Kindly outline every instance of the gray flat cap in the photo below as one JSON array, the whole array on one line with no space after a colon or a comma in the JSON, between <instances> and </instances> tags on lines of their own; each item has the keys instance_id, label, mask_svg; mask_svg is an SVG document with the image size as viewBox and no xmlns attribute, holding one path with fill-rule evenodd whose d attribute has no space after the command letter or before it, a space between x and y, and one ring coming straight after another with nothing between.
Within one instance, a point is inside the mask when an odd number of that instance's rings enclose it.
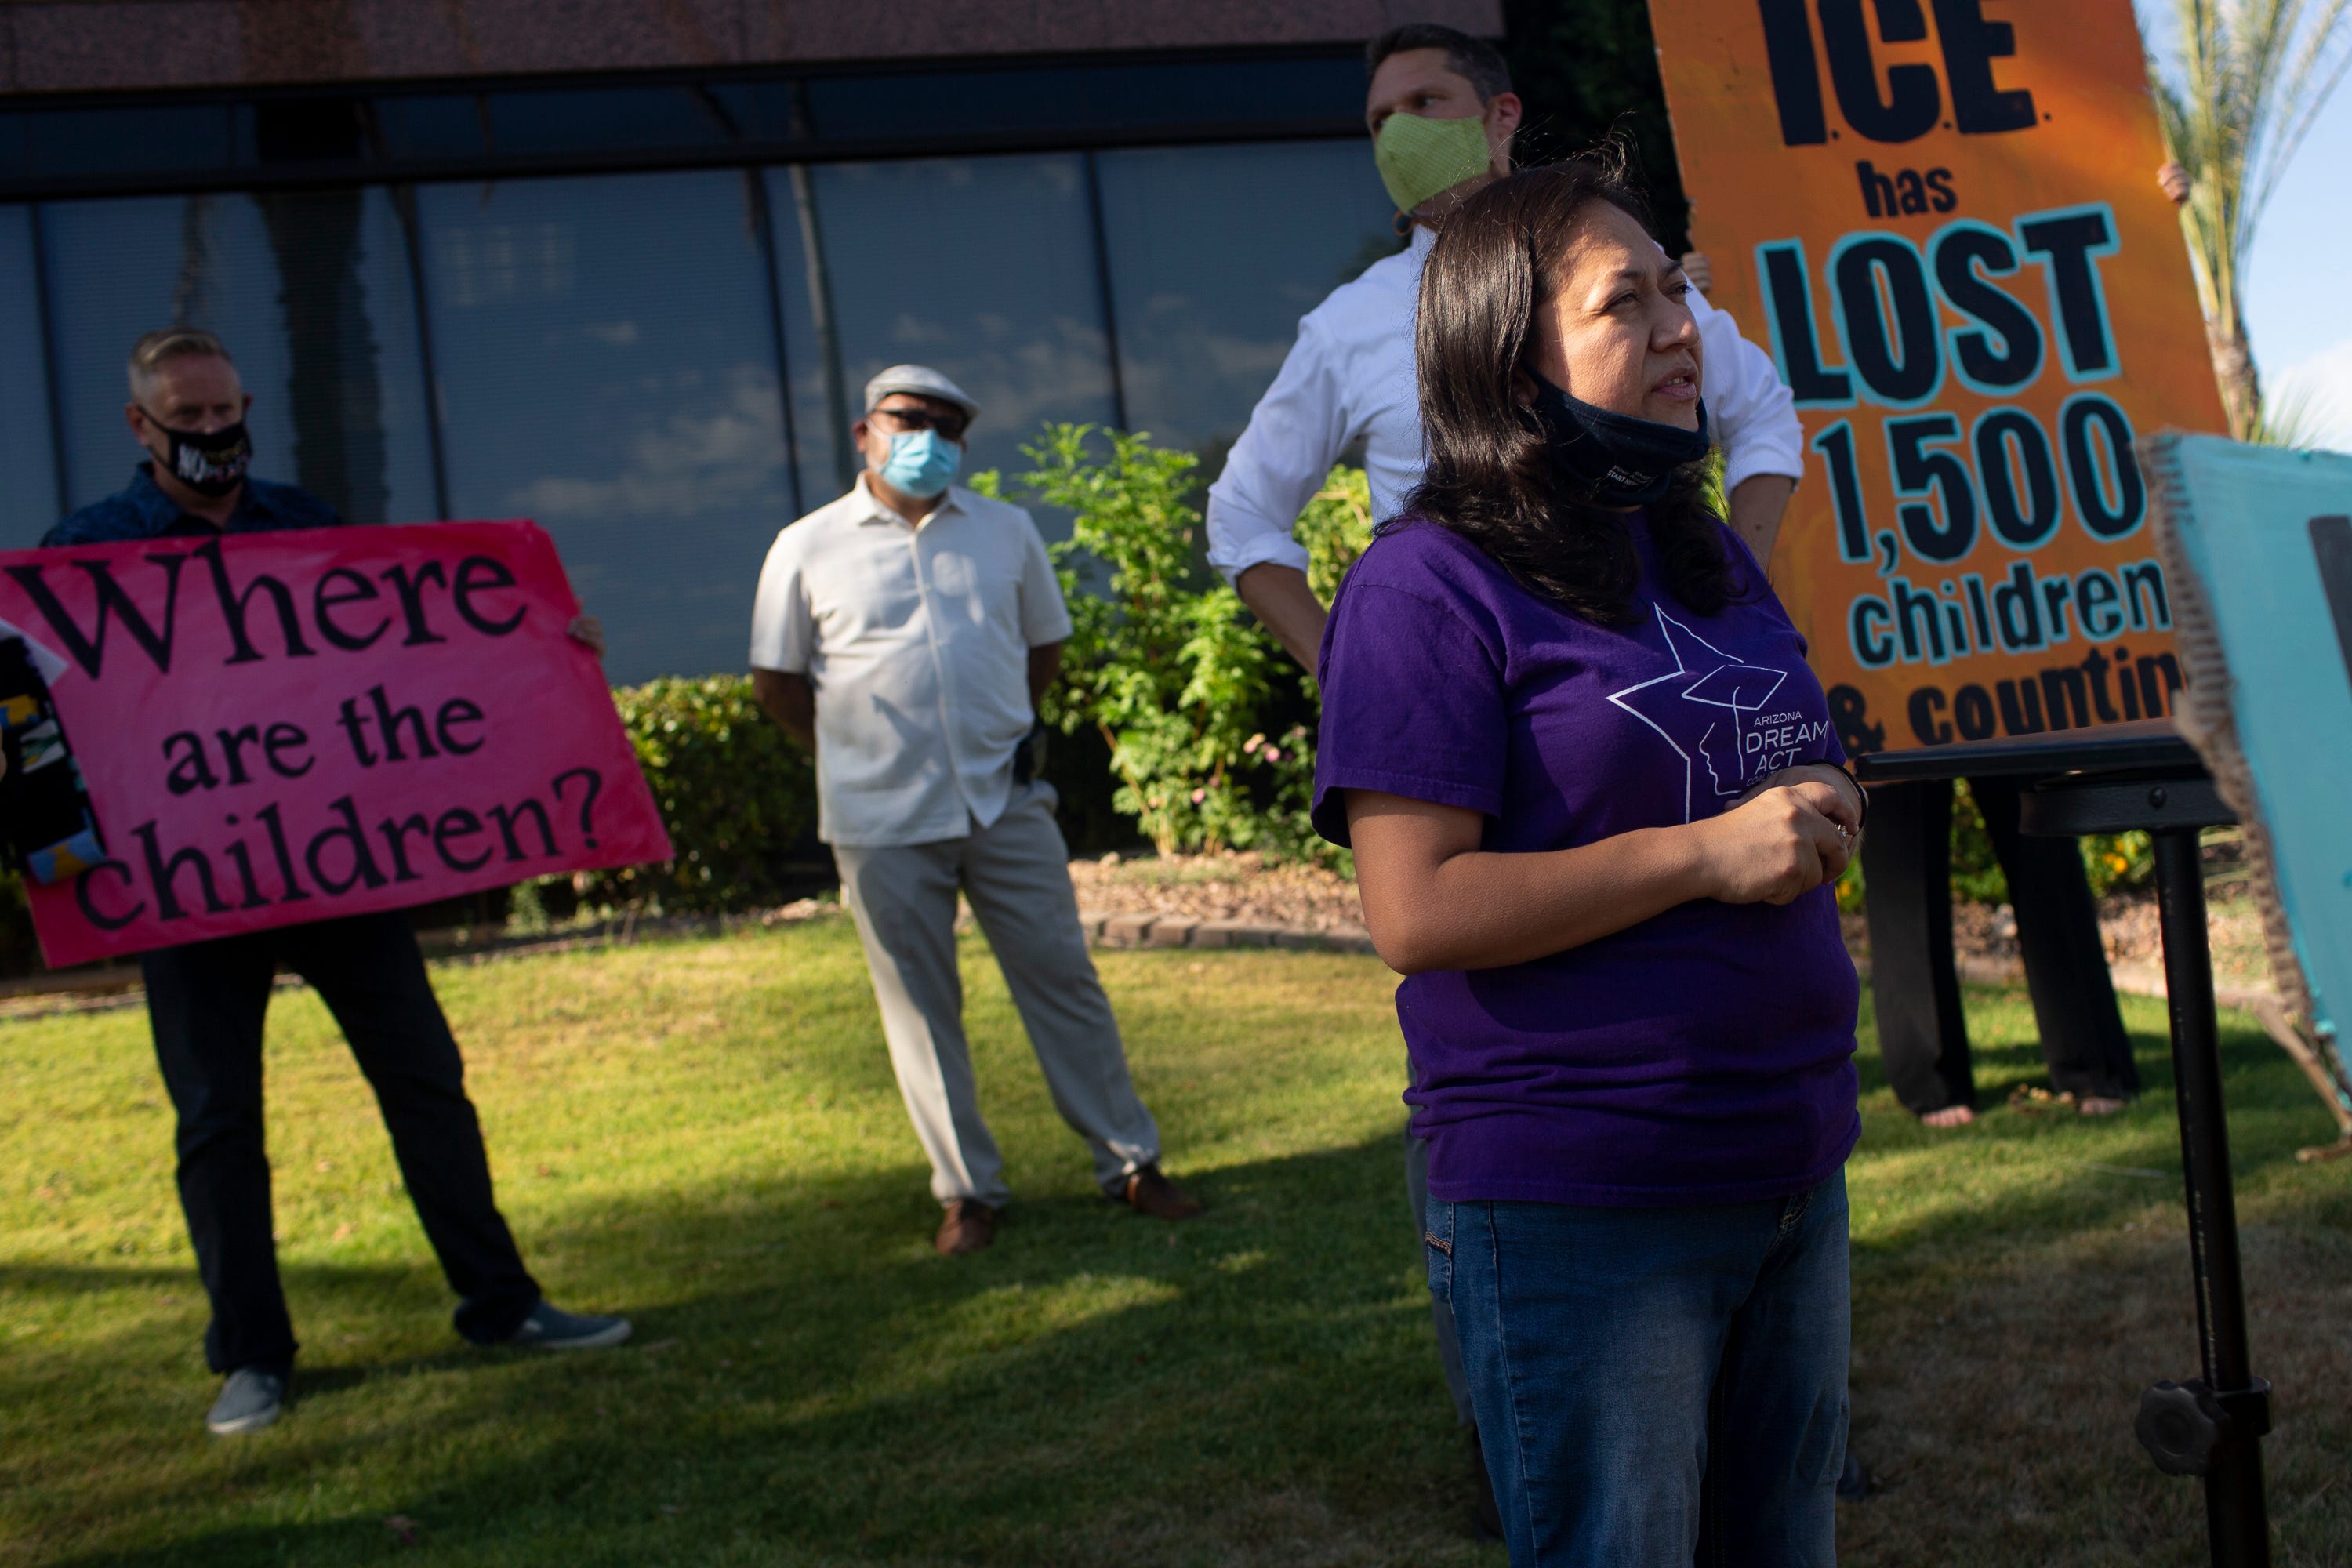
<instances>
[{"instance_id":1,"label":"gray flat cap","mask_svg":"<svg viewBox=\"0 0 2352 1568\"><path fill-rule=\"evenodd\" d=\"M864 408L869 412L887 395L896 393L912 394L939 399L960 406L969 418L976 418L980 405L944 374L925 365L904 363L884 370L866 384Z\"/></svg>"}]
</instances>

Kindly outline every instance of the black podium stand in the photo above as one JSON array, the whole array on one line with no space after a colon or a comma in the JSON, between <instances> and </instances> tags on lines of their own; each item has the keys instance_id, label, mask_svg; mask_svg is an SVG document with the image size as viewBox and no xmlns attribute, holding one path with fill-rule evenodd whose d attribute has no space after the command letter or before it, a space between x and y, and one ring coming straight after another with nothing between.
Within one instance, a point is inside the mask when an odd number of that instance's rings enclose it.
<instances>
[{"instance_id":1,"label":"black podium stand","mask_svg":"<svg viewBox=\"0 0 2352 1568\"><path fill-rule=\"evenodd\" d=\"M2202 1378L2184 1384L2159 1383L2145 1393L2136 1431L2162 1469L2204 1477L2211 1562L2225 1568L2267 1568L2271 1559L2259 1438L2270 1429L2269 1384L2251 1373L2240 1254L2218 1046L2199 830L2235 821L2196 753L2164 720L2021 738L1964 742L1862 757L1855 773L1867 784L2007 774L2035 781L2020 797L2020 828L2027 834L2058 837L2140 829L2150 833L2154 847L2202 1367Z\"/></svg>"}]
</instances>

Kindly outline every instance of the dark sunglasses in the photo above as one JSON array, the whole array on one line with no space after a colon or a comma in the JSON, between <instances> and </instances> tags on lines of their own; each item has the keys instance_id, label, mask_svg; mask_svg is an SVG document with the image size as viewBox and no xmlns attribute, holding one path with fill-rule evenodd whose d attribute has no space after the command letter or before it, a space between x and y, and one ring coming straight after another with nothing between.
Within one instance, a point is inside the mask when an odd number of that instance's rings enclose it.
<instances>
[{"instance_id":1,"label":"dark sunglasses","mask_svg":"<svg viewBox=\"0 0 2352 1568\"><path fill-rule=\"evenodd\" d=\"M901 432L910 433L927 430L933 431L949 440L961 440L970 420L960 415L935 414L924 409L877 408L869 413L868 417L885 420L889 427Z\"/></svg>"}]
</instances>

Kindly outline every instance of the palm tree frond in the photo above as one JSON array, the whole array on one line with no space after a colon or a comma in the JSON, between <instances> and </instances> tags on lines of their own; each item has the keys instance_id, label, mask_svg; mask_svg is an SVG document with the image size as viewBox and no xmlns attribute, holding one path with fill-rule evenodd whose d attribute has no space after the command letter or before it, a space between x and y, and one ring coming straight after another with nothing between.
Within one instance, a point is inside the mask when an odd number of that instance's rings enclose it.
<instances>
[{"instance_id":1,"label":"palm tree frond","mask_svg":"<svg viewBox=\"0 0 2352 1568\"><path fill-rule=\"evenodd\" d=\"M2265 398L2254 427L2246 438L2255 444L2306 451L2326 448L2333 409L2328 400L2308 386L2290 384Z\"/></svg>"},{"instance_id":2,"label":"palm tree frond","mask_svg":"<svg viewBox=\"0 0 2352 1568\"><path fill-rule=\"evenodd\" d=\"M2168 153L2190 176L2190 195L2179 213L2233 430L2243 439L2258 439L2273 428L2296 436L2311 423L2307 417L2289 426L2265 421L2243 321L2241 279L2259 218L2320 110L2352 66L2352 0L2171 0L2172 55L2148 58L2152 94Z\"/></svg>"}]
</instances>

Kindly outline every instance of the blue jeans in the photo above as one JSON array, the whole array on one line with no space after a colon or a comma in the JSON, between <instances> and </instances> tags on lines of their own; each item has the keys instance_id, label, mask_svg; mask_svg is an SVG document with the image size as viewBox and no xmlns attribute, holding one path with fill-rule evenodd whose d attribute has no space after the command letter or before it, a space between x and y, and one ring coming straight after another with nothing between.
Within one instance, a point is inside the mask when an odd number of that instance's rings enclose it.
<instances>
[{"instance_id":1,"label":"blue jeans","mask_svg":"<svg viewBox=\"0 0 2352 1568\"><path fill-rule=\"evenodd\" d=\"M1843 1173L1790 1199L1683 1208L1605 1208L1529 1203L1429 1201L1425 1246L1433 1294L1450 1302L1513 1566L1826 1568L1834 1562L1834 1490L1845 1448L1849 1324L1848 1214Z\"/></svg>"}]
</instances>

